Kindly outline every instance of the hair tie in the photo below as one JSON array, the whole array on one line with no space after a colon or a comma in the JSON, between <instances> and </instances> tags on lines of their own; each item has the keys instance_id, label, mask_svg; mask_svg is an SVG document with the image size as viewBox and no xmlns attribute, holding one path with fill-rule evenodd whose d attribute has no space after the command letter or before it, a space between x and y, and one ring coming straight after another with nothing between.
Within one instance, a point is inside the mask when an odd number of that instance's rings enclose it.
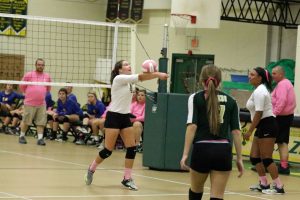
<instances>
[{"instance_id":1,"label":"hair tie","mask_svg":"<svg viewBox=\"0 0 300 200\"><path fill-rule=\"evenodd\" d=\"M212 80L213 81L215 86L218 86L218 80L213 77L210 77L206 80L205 85L207 88L210 80L211 81Z\"/></svg>"},{"instance_id":2,"label":"hair tie","mask_svg":"<svg viewBox=\"0 0 300 200\"><path fill-rule=\"evenodd\" d=\"M267 81L269 82L269 77L268 72L265 68L265 73Z\"/></svg>"}]
</instances>

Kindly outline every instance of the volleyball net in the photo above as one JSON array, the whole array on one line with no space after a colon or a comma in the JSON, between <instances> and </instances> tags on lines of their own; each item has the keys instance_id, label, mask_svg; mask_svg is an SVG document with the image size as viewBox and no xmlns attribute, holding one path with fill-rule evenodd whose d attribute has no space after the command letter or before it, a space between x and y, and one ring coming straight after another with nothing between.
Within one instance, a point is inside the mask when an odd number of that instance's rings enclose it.
<instances>
[{"instance_id":1,"label":"volleyball net","mask_svg":"<svg viewBox=\"0 0 300 200\"><path fill-rule=\"evenodd\" d=\"M135 26L130 24L112 23L94 21L67 19L35 16L6 14L0 13L0 22L4 20L17 20L22 21L27 25L19 32L23 34L14 33L13 35L8 34L11 27L1 27L0 38L0 83L5 84L37 84L57 86L92 87L110 87L110 74L115 62L120 59L125 59L132 63L134 61L132 56L135 49L132 44L134 35ZM52 79L52 83L31 83L21 82L22 77L26 72L35 70L35 62L37 58L41 58L45 60L45 72L49 73Z\"/></svg>"}]
</instances>

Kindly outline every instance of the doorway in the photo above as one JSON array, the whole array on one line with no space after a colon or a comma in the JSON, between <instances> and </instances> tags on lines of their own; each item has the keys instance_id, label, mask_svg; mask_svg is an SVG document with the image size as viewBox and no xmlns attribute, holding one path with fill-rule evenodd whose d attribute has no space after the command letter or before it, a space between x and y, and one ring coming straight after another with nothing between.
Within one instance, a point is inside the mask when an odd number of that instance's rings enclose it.
<instances>
[{"instance_id":1,"label":"doorway","mask_svg":"<svg viewBox=\"0 0 300 200\"><path fill-rule=\"evenodd\" d=\"M201 88L201 86L198 82L200 73L203 66L209 64L213 64L214 62L214 55L192 54L193 55L183 54L172 54L171 78L171 80L170 89L171 93L178 93L189 94L193 93L197 91Z\"/></svg>"}]
</instances>

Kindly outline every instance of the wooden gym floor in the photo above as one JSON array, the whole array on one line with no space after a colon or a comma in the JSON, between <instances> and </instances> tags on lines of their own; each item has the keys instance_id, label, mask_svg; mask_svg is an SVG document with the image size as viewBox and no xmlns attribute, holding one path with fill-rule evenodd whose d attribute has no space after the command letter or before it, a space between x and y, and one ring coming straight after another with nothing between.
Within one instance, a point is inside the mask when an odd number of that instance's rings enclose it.
<instances>
[{"instance_id":1,"label":"wooden gym floor","mask_svg":"<svg viewBox=\"0 0 300 200\"><path fill-rule=\"evenodd\" d=\"M142 166L142 154L138 153L134 168L134 179L139 188L139 191L130 191L124 188L120 183L123 176L123 164L125 152L121 151L114 151L111 157L102 164L95 173L92 185L86 186L83 178L89 164L98 153L98 149L94 147L82 146L78 146L70 142L65 143L61 143L53 141L47 141L46 147L36 146L36 139L27 136L28 144L24 145L18 144L18 137L10 135L5 135L1 133L0 136L0 199L27 200L66 200L70 199L91 200L97 199L138 200L165 200L170 199L175 200L188 199L187 193L189 186L189 178L188 173L154 171ZM256 174L250 170L246 170L244 176L239 180L235 169L233 172L226 189L225 199L236 200L252 200L256 199L269 200L294 200L300 198L300 178L292 176L280 176L285 185L286 195L266 195L256 192L252 192L248 190L249 185L257 182ZM209 180L206 185L203 199L209 199Z\"/></svg>"}]
</instances>

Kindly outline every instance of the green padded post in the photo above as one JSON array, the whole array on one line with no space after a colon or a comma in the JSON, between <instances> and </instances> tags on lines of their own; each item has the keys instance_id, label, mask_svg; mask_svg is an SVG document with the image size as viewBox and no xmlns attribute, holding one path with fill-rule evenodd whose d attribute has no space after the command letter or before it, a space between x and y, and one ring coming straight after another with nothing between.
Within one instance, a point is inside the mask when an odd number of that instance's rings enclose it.
<instances>
[{"instance_id":1,"label":"green padded post","mask_svg":"<svg viewBox=\"0 0 300 200\"><path fill-rule=\"evenodd\" d=\"M167 73L168 65L168 58L160 58L159 61L159 71L162 72ZM159 80L158 88L158 92L161 93L167 93L167 81L165 80Z\"/></svg>"}]
</instances>

